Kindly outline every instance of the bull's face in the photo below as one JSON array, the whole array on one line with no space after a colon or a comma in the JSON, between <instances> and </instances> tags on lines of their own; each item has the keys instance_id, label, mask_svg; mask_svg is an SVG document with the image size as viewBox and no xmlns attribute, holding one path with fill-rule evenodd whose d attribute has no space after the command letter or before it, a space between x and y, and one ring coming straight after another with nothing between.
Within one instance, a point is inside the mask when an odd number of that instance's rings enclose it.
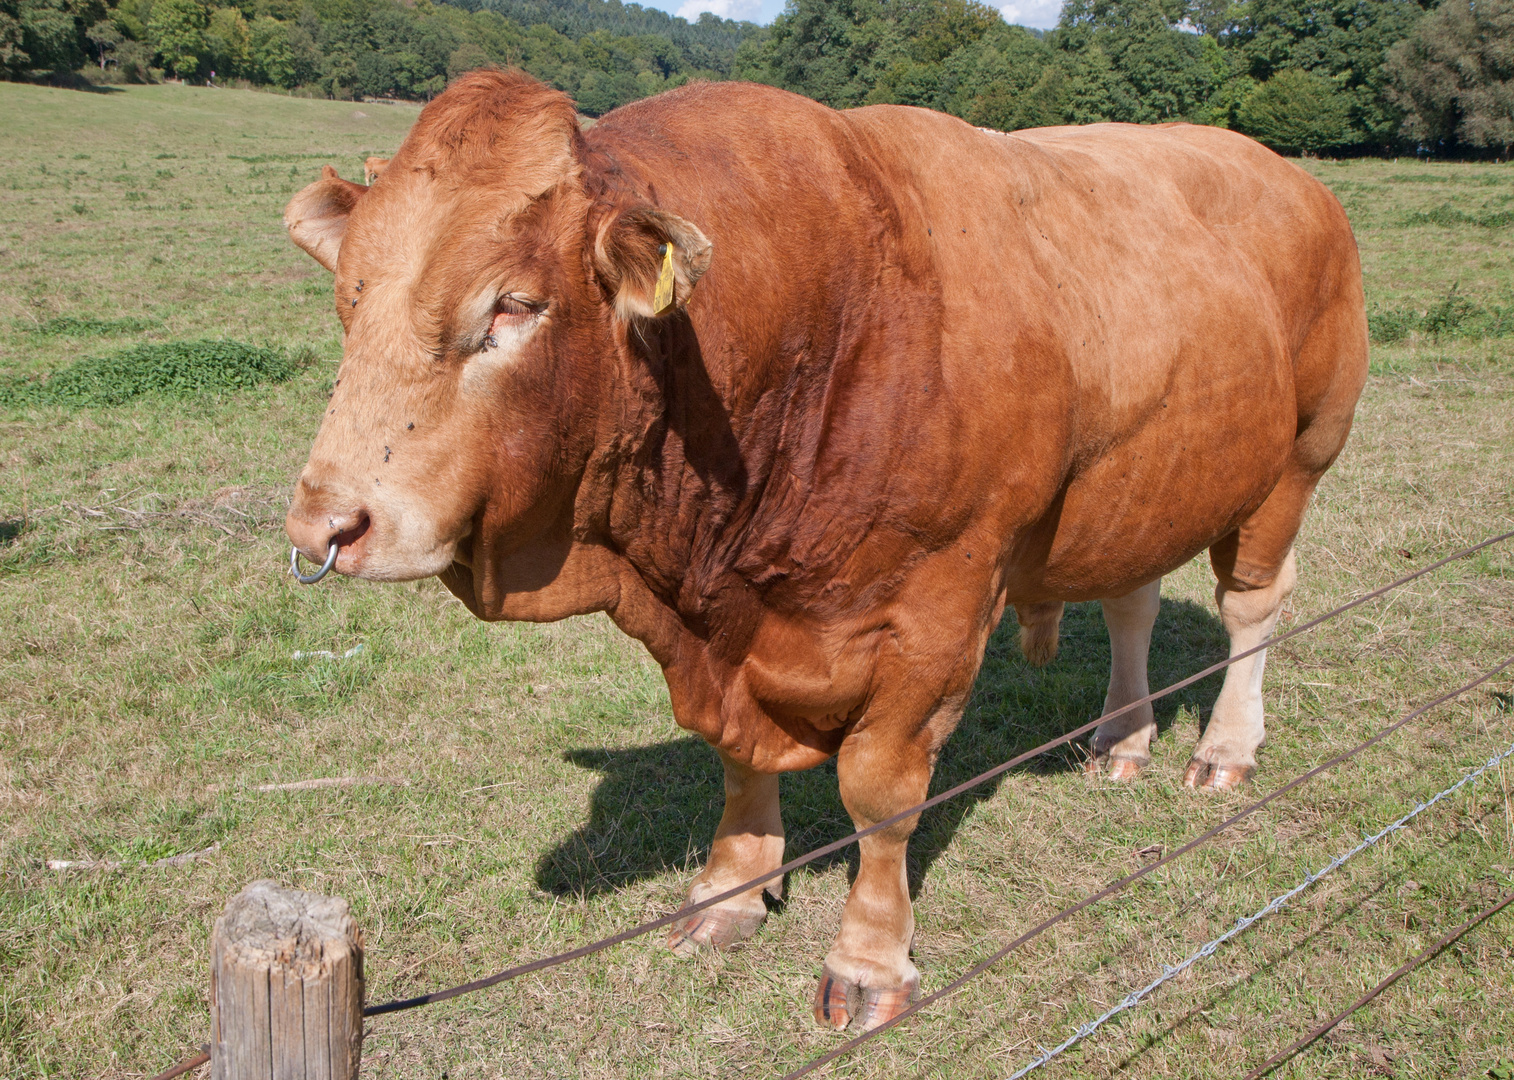
<instances>
[{"instance_id":1,"label":"bull's face","mask_svg":"<svg viewBox=\"0 0 1514 1080\"><path fill-rule=\"evenodd\" d=\"M335 275L336 308L345 332L343 361L314 446L297 484L285 527L296 548L317 561L338 544L337 571L374 580L409 580L506 558L510 552L571 532L574 491L594 447L623 324L669 314L685 301L710 259L710 244L694 225L648 206L586 195L581 136L569 100L519 75L480 71L461 80L425 109L402 148L370 189L339 179L333 169L292 199L285 216L292 239ZM672 307L663 307L669 273L673 279Z\"/></svg>"}]
</instances>

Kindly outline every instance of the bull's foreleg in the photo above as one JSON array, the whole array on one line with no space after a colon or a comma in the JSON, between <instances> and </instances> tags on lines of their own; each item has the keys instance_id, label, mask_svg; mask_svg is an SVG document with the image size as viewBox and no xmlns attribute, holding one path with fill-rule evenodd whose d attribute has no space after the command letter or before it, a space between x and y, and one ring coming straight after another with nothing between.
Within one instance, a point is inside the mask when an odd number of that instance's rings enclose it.
<instances>
[{"instance_id":1,"label":"bull's foreleg","mask_svg":"<svg viewBox=\"0 0 1514 1080\"><path fill-rule=\"evenodd\" d=\"M918 819L912 818L860 840L860 866L843 912L840 932L825 960L814 1004L814 1016L818 1024L840 1030L855 1021L864 1029L874 1028L904 1009L918 988L919 973L909 956L914 927L906 870L906 845ZM843 803L858 829L866 828L926 799L933 764L928 741L895 739L865 728L849 735L838 753L838 775Z\"/></svg>"},{"instance_id":2,"label":"bull's foreleg","mask_svg":"<svg viewBox=\"0 0 1514 1080\"><path fill-rule=\"evenodd\" d=\"M1102 608L1111 643L1111 674L1104 705L1107 714L1149 694L1148 663L1151 633L1160 608L1160 578L1121 598L1102 600ZM1112 780L1134 779L1150 760L1150 745L1156 729L1153 707L1148 703L1130 712L1100 724L1091 741L1091 754L1086 770L1092 774L1104 769Z\"/></svg>"},{"instance_id":3,"label":"bull's foreleg","mask_svg":"<svg viewBox=\"0 0 1514 1080\"><path fill-rule=\"evenodd\" d=\"M1266 655L1265 650L1229 666L1209 723L1194 752L1185 774L1185 785L1227 791L1249 780L1256 767L1255 753L1265 739L1262 689ZM1274 578L1262 587L1246 588L1229 574L1221 574L1215 598L1229 636L1231 657L1254 647L1272 635L1283 607L1297 580L1294 555L1291 548Z\"/></svg>"},{"instance_id":4,"label":"bull's foreleg","mask_svg":"<svg viewBox=\"0 0 1514 1080\"><path fill-rule=\"evenodd\" d=\"M782 864L785 843L779 803L779 776L759 773L723 755L726 803L706 865L690 888L687 903L694 903L730 889ZM722 947L751 936L766 918L765 892L781 897L782 879L752 889L672 925L666 944L679 956L691 955L702 945Z\"/></svg>"}]
</instances>

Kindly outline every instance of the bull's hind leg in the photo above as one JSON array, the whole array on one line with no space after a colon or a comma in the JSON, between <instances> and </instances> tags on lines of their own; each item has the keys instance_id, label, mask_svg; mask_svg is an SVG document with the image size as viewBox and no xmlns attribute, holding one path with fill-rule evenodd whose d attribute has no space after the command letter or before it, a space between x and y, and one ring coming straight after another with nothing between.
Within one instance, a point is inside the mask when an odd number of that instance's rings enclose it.
<instances>
[{"instance_id":1,"label":"bull's hind leg","mask_svg":"<svg viewBox=\"0 0 1514 1080\"><path fill-rule=\"evenodd\" d=\"M725 770L726 803L705 868L691 886L686 903L692 904L730 889L782 864L784 837L779 804L779 776L759 773L721 754ZM701 946L723 947L752 935L766 918L765 891L776 897L781 895L782 880L775 880L701 911L672 925L666 943L679 956L690 956Z\"/></svg>"},{"instance_id":2,"label":"bull's hind leg","mask_svg":"<svg viewBox=\"0 0 1514 1080\"><path fill-rule=\"evenodd\" d=\"M1266 739L1262 691L1266 649L1230 665L1209 722L1186 770L1185 785L1226 791L1247 782L1256 768L1256 751ZM1281 558L1273 557L1272 565L1239 557L1248 539L1245 528L1211 547L1211 560L1217 576L1216 601L1229 638L1231 657L1253 648L1272 636L1283 607L1297 580L1291 540Z\"/></svg>"},{"instance_id":3,"label":"bull's hind leg","mask_svg":"<svg viewBox=\"0 0 1514 1080\"><path fill-rule=\"evenodd\" d=\"M1148 663L1151 633L1160 608L1160 578L1123 597L1101 601L1111 644L1111 674L1104 705L1106 715L1149 694ZM1147 703L1127 713L1099 725L1091 742L1091 756L1087 764L1089 774L1105 770L1112 780L1134 779L1150 760L1150 745L1156 729L1153 706Z\"/></svg>"},{"instance_id":4,"label":"bull's hind leg","mask_svg":"<svg viewBox=\"0 0 1514 1080\"><path fill-rule=\"evenodd\" d=\"M1210 546L1210 557L1218 582L1216 597L1233 656L1270 638L1297 578L1293 545L1315 485L1334 461L1346 441L1367 368L1367 330L1355 252L1343 244L1344 259L1335 267L1336 300L1314 323L1293 367L1299 409L1291 454L1276 485L1259 508L1235 531ZM1185 784L1219 790L1234 788L1250 777L1256 766L1255 752L1265 738L1262 686L1266 653L1260 652L1229 667L1209 723L1186 771Z\"/></svg>"}]
</instances>

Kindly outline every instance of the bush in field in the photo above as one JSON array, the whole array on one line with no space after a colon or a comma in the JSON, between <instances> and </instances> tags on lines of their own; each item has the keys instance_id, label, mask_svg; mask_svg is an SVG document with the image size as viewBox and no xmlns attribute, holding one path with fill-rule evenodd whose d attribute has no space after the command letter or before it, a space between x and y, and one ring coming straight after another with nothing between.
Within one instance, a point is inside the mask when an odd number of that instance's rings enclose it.
<instances>
[{"instance_id":1,"label":"bush in field","mask_svg":"<svg viewBox=\"0 0 1514 1080\"><path fill-rule=\"evenodd\" d=\"M1373 342L1385 344L1399 341L1416 332L1432 338L1499 338L1514 335L1514 308L1481 305L1460 294L1458 286L1454 283L1444 297L1423 311L1413 308L1385 308L1375 303L1368 311L1369 334Z\"/></svg>"},{"instance_id":2,"label":"bush in field","mask_svg":"<svg viewBox=\"0 0 1514 1080\"><path fill-rule=\"evenodd\" d=\"M266 383L283 383L309 361L308 355L227 340L204 340L141 345L104 356L83 359L40 382L0 381L0 407L51 405L82 407L117 405L148 393L183 398L201 393L243 389Z\"/></svg>"},{"instance_id":3,"label":"bush in field","mask_svg":"<svg viewBox=\"0 0 1514 1080\"><path fill-rule=\"evenodd\" d=\"M1395 99L1405 111L1403 130L1406 135L1430 143L1453 143L1500 150L1505 158L1514 144L1514 0L1446 0L1417 24L1412 34L1389 51L1387 65L1393 81Z\"/></svg>"},{"instance_id":4,"label":"bush in field","mask_svg":"<svg viewBox=\"0 0 1514 1080\"><path fill-rule=\"evenodd\" d=\"M1413 211L1404 216L1403 225L1422 225L1426 224L1447 227L1459 225L1475 225L1487 228L1502 228L1514 223L1514 211L1509 210L1491 211L1479 214L1469 213L1446 203L1427 211Z\"/></svg>"},{"instance_id":5,"label":"bush in field","mask_svg":"<svg viewBox=\"0 0 1514 1080\"><path fill-rule=\"evenodd\" d=\"M1311 154L1346 143L1351 139L1347 102L1332 82L1318 75L1297 69L1290 69L1280 72L1254 89L1239 106L1235 127L1279 152Z\"/></svg>"}]
</instances>

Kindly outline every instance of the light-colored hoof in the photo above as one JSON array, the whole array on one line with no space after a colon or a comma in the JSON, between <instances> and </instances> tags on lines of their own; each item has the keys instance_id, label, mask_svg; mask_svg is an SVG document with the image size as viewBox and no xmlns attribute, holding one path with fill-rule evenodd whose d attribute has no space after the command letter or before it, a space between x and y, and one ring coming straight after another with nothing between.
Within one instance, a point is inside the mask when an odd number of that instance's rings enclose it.
<instances>
[{"instance_id":1,"label":"light-colored hoof","mask_svg":"<svg viewBox=\"0 0 1514 1080\"><path fill-rule=\"evenodd\" d=\"M671 925L665 945L679 958L690 958L702 947L723 948L750 937L759 929L766 917L766 912L747 914L727 910L717 906L705 909Z\"/></svg>"},{"instance_id":2,"label":"light-colored hoof","mask_svg":"<svg viewBox=\"0 0 1514 1080\"><path fill-rule=\"evenodd\" d=\"M813 1005L813 1015L818 1025L836 1030L843 1030L853 1023L864 1031L871 1030L892 1019L905 1009L918 994L918 978L899 987L887 988L861 988L825 967L819 982Z\"/></svg>"},{"instance_id":3,"label":"light-colored hoof","mask_svg":"<svg viewBox=\"0 0 1514 1080\"><path fill-rule=\"evenodd\" d=\"M1229 791L1237 789L1246 784L1252 777L1255 770L1254 766L1243 766L1217 765L1194 758L1189 761L1184 778L1184 785L1190 788L1200 788L1215 791Z\"/></svg>"},{"instance_id":4,"label":"light-colored hoof","mask_svg":"<svg viewBox=\"0 0 1514 1080\"><path fill-rule=\"evenodd\" d=\"M1126 756L1104 755L1089 757L1084 767L1085 775L1092 778L1101 776L1111 781L1120 782L1132 781L1139 777L1145 766L1149 763L1149 759L1139 759Z\"/></svg>"}]
</instances>

